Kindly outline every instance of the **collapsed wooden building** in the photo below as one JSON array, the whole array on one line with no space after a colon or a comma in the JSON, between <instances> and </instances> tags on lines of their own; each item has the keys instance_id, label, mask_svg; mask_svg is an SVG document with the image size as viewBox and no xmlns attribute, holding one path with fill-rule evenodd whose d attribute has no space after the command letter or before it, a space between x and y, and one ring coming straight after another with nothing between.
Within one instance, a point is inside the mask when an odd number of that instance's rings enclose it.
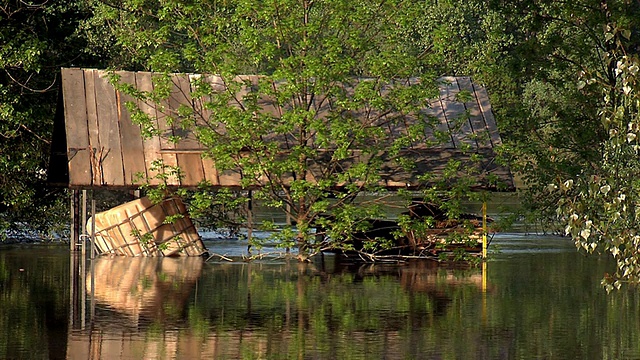
<instances>
[{"instance_id":1,"label":"collapsed wooden building","mask_svg":"<svg viewBox=\"0 0 640 360\"><path fill-rule=\"evenodd\" d=\"M206 118L205 100L196 91L193 81L203 76L194 74L171 74L170 97L163 104L154 104L128 96L110 81L112 73L94 69L64 68L62 72L62 90L55 122L48 182L72 189L76 195L80 190L103 189L135 190L143 183L158 185L158 169L155 165L160 159L164 165L181 168L183 176L167 176L166 180L169 186L194 188L204 181L214 188L241 188L241 171L217 170L214 159L204 156L205 148L198 140L195 134L169 118L182 106L198 109ZM473 155L482 155L474 166L478 167L478 188L509 191L515 188L512 174L509 169L497 163L494 148L502 143L486 90L468 77L444 77L439 80L439 96L428 101L429 106L424 108L424 115L437 120L437 128L447 135L447 139L436 144L413 144L402 151L415 164L410 171L403 170L392 161L384 161L380 176L383 186L391 190L402 188L418 189L425 184L419 178L424 173L442 173L451 159L469 162ZM121 82L140 92L151 92L154 88L154 74L147 72L131 72L119 71L115 73ZM143 139L141 126L133 123L126 105L131 101L153 120L160 134ZM76 217L72 232L72 244L78 243L80 229L78 196L74 196L73 206ZM132 246L120 244L98 251L128 255L149 254L148 248L135 253L119 251ZM132 224L134 215L129 214L113 221ZM402 128L389 129L390 134L409 131ZM217 78L211 75L210 80L215 87ZM192 228L194 224L184 224L183 229ZM199 243L190 237L190 245ZM115 228L116 224L111 223L104 226ZM409 118L404 126L411 126ZM177 137L181 140L175 142L170 140ZM424 134L427 138L436 134ZM489 182L490 177L498 181Z\"/></svg>"}]
</instances>

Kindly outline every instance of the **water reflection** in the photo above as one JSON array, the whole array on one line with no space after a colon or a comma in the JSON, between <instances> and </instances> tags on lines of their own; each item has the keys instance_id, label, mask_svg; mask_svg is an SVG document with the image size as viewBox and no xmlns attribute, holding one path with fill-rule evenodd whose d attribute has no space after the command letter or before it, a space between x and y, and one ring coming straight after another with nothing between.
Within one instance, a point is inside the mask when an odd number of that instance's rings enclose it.
<instances>
[{"instance_id":1,"label":"water reflection","mask_svg":"<svg viewBox=\"0 0 640 360\"><path fill-rule=\"evenodd\" d=\"M418 263L403 266L343 264L334 257L327 257L320 263L308 265L295 262L238 264L232 263L205 264L198 258L102 258L95 260L94 269L87 275L87 296L95 300L95 311L89 329L69 332L68 358L110 359L157 358L288 358L302 354L323 358L367 354L389 358L404 358L408 349L405 334L413 329L426 326L435 317L443 316L460 291L481 292L481 274L479 269L457 270L445 269Z\"/></svg>"},{"instance_id":2,"label":"water reflection","mask_svg":"<svg viewBox=\"0 0 640 360\"><path fill-rule=\"evenodd\" d=\"M70 332L68 344L68 358L77 359L122 359L159 358L167 351L171 352L170 344L165 343L166 338L170 338L176 326L183 323L187 303L192 294L203 267L203 260L199 258L132 258L116 257L95 259L85 279L87 296L91 299L91 319L89 328L82 331ZM153 340L139 338L140 330L156 331L157 339Z\"/></svg>"},{"instance_id":3,"label":"water reflection","mask_svg":"<svg viewBox=\"0 0 640 360\"><path fill-rule=\"evenodd\" d=\"M196 258L119 258L99 258L95 260L94 275L87 277L87 288L91 289L91 279L95 279L94 297L101 312L110 311L115 311L126 317L131 325L138 326L141 321L151 321L162 323L174 321L179 319L198 279L201 275L203 264L202 259Z\"/></svg>"},{"instance_id":4,"label":"water reflection","mask_svg":"<svg viewBox=\"0 0 640 360\"><path fill-rule=\"evenodd\" d=\"M356 265L331 256L310 265L284 261L204 263L200 258L103 258L85 262L69 256L67 249L38 249L0 250L0 359L172 359L193 358L216 359L288 359L381 358L392 359L474 358L498 359L527 358L563 359L640 358L637 340L640 336L640 297L635 288L608 295L598 285L603 273L612 269L612 262L576 253L571 244L557 239L513 236L493 239L502 252L494 256L486 268L447 269L422 262L404 265Z\"/></svg>"}]
</instances>

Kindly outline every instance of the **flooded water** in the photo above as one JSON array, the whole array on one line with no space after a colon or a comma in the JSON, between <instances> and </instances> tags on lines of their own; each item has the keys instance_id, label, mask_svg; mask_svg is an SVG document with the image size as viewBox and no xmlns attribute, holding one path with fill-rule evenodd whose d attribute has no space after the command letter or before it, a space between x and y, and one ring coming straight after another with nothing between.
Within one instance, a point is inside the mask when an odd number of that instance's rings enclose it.
<instances>
[{"instance_id":1,"label":"flooded water","mask_svg":"<svg viewBox=\"0 0 640 360\"><path fill-rule=\"evenodd\" d=\"M63 247L0 248L0 359L633 359L640 358L640 298L635 288L608 294L600 287L600 279L614 268L612 261L580 255L566 239L518 235L502 235L493 239L492 248L501 250L482 269L444 269L421 263L400 266L344 264L331 255L311 265L277 260L254 262L204 262L200 259L101 258L81 264ZM247 248L235 242L207 241L211 251L231 255Z\"/></svg>"}]
</instances>

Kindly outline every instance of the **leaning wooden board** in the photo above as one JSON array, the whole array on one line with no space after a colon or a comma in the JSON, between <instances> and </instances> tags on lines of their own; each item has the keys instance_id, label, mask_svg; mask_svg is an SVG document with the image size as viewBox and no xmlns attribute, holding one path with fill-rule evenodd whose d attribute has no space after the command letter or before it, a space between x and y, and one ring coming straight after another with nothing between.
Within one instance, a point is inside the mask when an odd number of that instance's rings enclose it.
<instances>
[{"instance_id":1,"label":"leaning wooden board","mask_svg":"<svg viewBox=\"0 0 640 360\"><path fill-rule=\"evenodd\" d=\"M154 205L149 198L143 197L95 215L95 245L99 255L142 256L203 256L207 251L194 225L189 216L185 206L179 198L168 198ZM92 230L92 218L87 222L87 229L90 234Z\"/></svg>"}]
</instances>

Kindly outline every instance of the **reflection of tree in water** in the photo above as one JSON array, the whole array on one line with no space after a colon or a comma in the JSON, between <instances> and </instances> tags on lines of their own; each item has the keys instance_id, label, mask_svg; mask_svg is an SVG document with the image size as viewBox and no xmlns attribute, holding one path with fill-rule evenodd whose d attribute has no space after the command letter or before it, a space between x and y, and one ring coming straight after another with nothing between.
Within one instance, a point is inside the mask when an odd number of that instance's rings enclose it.
<instances>
[{"instance_id":1,"label":"reflection of tree in water","mask_svg":"<svg viewBox=\"0 0 640 360\"><path fill-rule=\"evenodd\" d=\"M428 346L423 337L425 333L436 336L442 323L455 323L462 315L449 305L455 301L475 302L481 291L481 271L477 269L450 269L434 268L421 264L393 265L369 265L340 263L333 257L327 257L327 262L312 265L288 264L274 265L252 264L245 266L229 265L216 265L214 274L217 278L215 289L203 290L202 293L217 293L221 298L209 299L212 305L207 309L209 322L215 328L225 330L217 336L229 336L240 344L265 345L260 341L266 336L270 353L286 353L296 349L307 354L320 354L324 357L340 358L352 354L369 354L373 357L402 358L402 354L412 354L408 349ZM207 279L207 284L199 283L203 288L214 285ZM228 299L236 299L235 307L229 305Z\"/></svg>"},{"instance_id":2,"label":"reflection of tree in water","mask_svg":"<svg viewBox=\"0 0 640 360\"><path fill-rule=\"evenodd\" d=\"M444 315L452 299L452 294L458 291L469 289L474 292L478 291L482 289L482 273L480 269L445 268L441 267L436 263L431 261L418 261L402 269L400 280L402 287L410 293L425 293L434 301L434 307L433 311L435 315Z\"/></svg>"},{"instance_id":3,"label":"reflection of tree in water","mask_svg":"<svg viewBox=\"0 0 640 360\"><path fill-rule=\"evenodd\" d=\"M181 357L200 358L241 358L248 353L266 357L277 355L281 358L297 357L302 353L305 357L342 358L357 354L367 354L375 358L402 358L402 354L410 356L426 345L424 335L438 336L442 324L454 322L461 316L449 305L457 299L475 301L480 290L476 282L479 270L459 270L434 269L420 264L394 265L367 265L342 263L332 256L327 256L324 263L302 264L297 262L235 263L203 263L201 259L100 259L96 263L96 299L100 308L88 341L72 339L72 354L115 352L132 355L138 352L152 357L160 351ZM147 334L137 340L130 334Z\"/></svg>"},{"instance_id":4,"label":"reflection of tree in water","mask_svg":"<svg viewBox=\"0 0 640 360\"><path fill-rule=\"evenodd\" d=\"M211 322L229 328L311 329L319 324L331 331L350 330L370 331L375 330L396 330L410 326L416 326L433 317L445 315L451 300L460 292L480 293L481 287L481 271L477 269L443 269L420 262L403 265L393 265L341 263L333 257L328 257L327 263L310 265L291 264L273 265L250 264L245 267L234 265L215 265L214 278L200 283L201 288L216 287L202 292L218 294L208 301L221 304L209 314ZM228 299L235 299L232 306Z\"/></svg>"},{"instance_id":5,"label":"reflection of tree in water","mask_svg":"<svg viewBox=\"0 0 640 360\"><path fill-rule=\"evenodd\" d=\"M61 359L66 358L66 338L68 330L69 289L63 285L69 282L69 258L67 249L53 246L36 245L12 248L5 247L0 250L0 359L40 358Z\"/></svg>"},{"instance_id":6,"label":"reflection of tree in water","mask_svg":"<svg viewBox=\"0 0 640 360\"><path fill-rule=\"evenodd\" d=\"M462 265L448 267L431 260L418 260L402 264L359 264L349 263L339 265L338 269L344 273L354 273L354 282L362 282L369 277L373 277L377 279L384 277L397 280L409 299L412 306L409 311L414 327L431 316L444 316L456 292L467 291L477 292L482 287L482 270ZM429 302L429 306L421 306L425 296Z\"/></svg>"}]
</instances>

